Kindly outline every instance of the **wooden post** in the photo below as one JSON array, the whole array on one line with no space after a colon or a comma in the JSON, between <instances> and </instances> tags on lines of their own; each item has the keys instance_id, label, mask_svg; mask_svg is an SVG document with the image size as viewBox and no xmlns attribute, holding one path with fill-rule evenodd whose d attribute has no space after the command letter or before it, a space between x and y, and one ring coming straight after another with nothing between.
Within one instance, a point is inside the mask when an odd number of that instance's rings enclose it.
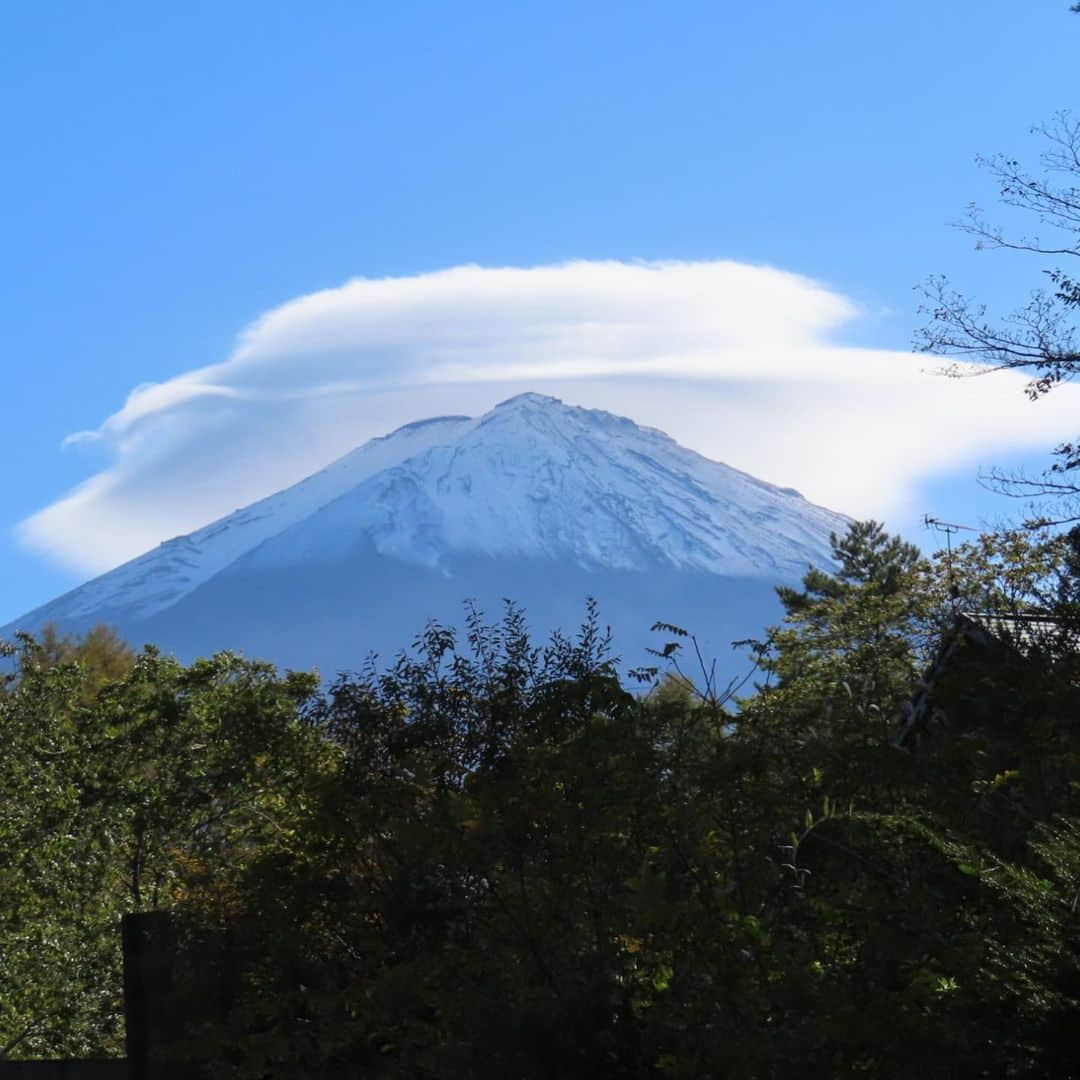
<instances>
[{"instance_id":1,"label":"wooden post","mask_svg":"<svg viewBox=\"0 0 1080 1080\"><path fill-rule=\"evenodd\" d=\"M193 1076L193 1071L182 1065L161 1061L157 1055L171 1047L183 1033L183 1019L180 1015L173 988L173 967L175 959L175 941L168 913L158 911L124 915L122 923L126 1040L129 1080L162 1080Z\"/></svg>"}]
</instances>

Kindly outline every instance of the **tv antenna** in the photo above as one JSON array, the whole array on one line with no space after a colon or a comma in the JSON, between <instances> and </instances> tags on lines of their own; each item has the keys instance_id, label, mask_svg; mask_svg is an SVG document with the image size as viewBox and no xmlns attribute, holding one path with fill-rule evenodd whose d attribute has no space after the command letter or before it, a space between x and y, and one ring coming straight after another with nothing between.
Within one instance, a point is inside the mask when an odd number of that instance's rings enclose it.
<instances>
[{"instance_id":1,"label":"tv antenna","mask_svg":"<svg viewBox=\"0 0 1080 1080\"><path fill-rule=\"evenodd\" d=\"M953 567L953 554L951 544L951 537L962 531L978 531L972 527L943 520L926 514L923 519L924 527L945 535L947 555L947 572L949 584L949 593L954 605L959 596L959 589L954 580Z\"/></svg>"}]
</instances>

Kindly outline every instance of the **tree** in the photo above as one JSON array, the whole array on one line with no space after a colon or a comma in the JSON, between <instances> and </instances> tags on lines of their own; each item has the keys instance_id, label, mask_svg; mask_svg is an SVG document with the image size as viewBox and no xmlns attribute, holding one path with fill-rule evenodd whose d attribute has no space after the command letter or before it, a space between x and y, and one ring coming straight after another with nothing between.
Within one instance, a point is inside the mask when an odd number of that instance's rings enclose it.
<instances>
[{"instance_id":1,"label":"tree","mask_svg":"<svg viewBox=\"0 0 1080 1080\"><path fill-rule=\"evenodd\" d=\"M82 683L82 694L85 700L91 700L108 683L118 681L130 673L136 662L136 653L119 635L114 628L103 623L95 626L81 636L62 633L54 623L48 623L43 628L34 648L25 654L25 662L36 664L46 669L62 664L78 664Z\"/></svg>"},{"instance_id":2,"label":"tree","mask_svg":"<svg viewBox=\"0 0 1080 1080\"><path fill-rule=\"evenodd\" d=\"M916 546L889 535L879 522L853 522L844 536L830 535L835 573L812 567L803 578L802 589L781 585L776 590L786 612L785 624L771 633L767 671L777 679L777 689L796 684L800 694L805 694L813 681L824 694L837 692L842 685L857 687L866 708L875 701L880 708L909 688L921 661L916 649L916 625L926 590L919 580L929 571Z\"/></svg>"},{"instance_id":3,"label":"tree","mask_svg":"<svg viewBox=\"0 0 1080 1080\"><path fill-rule=\"evenodd\" d=\"M312 789L311 772L331 768L332 749L301 717L317 685L313 675L277 675L271 668L225 654L186 667L149 649L137 657L124 674L87 693L87 666L63 659L81 648L50 635L44 647L24 636L14 684L0 699L0 950L0 1057L108 1056L123 1046L119 927L123 913L175 905L190 891L221 889L224 865L243 865L253 851L267 851L290 833L290 823L305 812L302 789ZM117 655L113 637L91 634L88 657Z\"/></svg>"},{"instance_id":4,"label":"tree","mask_svg":"<svg viewBox=\"0 0 1080 1080\"><path fill-rule=\"evenodd\" d=\"M845 698L840 681L874 655L863 613L887 601L902 613L915 606L906 593L922 578L912 553L872 525L836 540L847 559L838 587L815 578L821 609L790 626L818 654L831 679L795 675L731 723L682 692L633 697L620 687L591 620L575 644L559 638L544 650L531 647L519 619L495 629L474 621L467 649L448 631L433 625L390 670L342 679L312 717L342 751L341 766L310 794L310 809L287 844L274 843L188 893L188 932L196 943L222 924L231 930L236 992L224 1026L210 1018L195 1041L213 1047L223 1075L305 1076L350 1069L372 1076L751 1076L945 1075L1036 1074L1022 1045L1041 1012L1023 1030L994 1026L1014 999L983 971L986 924L1007 952L1009 936L988 918L989 897L959 864L983 856L978 840L958 833L956 853L945 846L952 806L926 763L890 748L886 716L826 707ZM969 786L948 773L944 782L970 800Z\"/></svg>"},{"instance_id":5,"label":"tree","mask_svg":"<svg viewBox=\"0 0 1080 1080\"><path fill-rule=\"evenodd\" d=\"M927 288L932 321L921 333L922 346L926 351L987 361L999 369L1018 369L1033 373L1026 391L1035 399L1080 370L1074 322L1080 303L1080 283L1066 271L1052 267L1043 270L1051 287L1034 291L1028 302L998 324L987 321L985 308L950 290L946 278L932 278ZM1001 227L988 223L979 208L972 206L961 228L976 238L978 248L1017 251L1056 259L1080 256L1080 128L1080 121L1064 111L1051 122L1034 129L1050 146L1042 155L1042 175L1030 174L1019 161L1001 155L977 159L997 183L1002 204L1027 213L1050 232L1048 238L1007 234Z\"/></svg>"},{"instance_id":6,"label":"tree","mask_svg":"<svg viewBox=\"0 0 1080 1080\"><path fill-rule=\"evenodd\" d=\"M187 995L188 1050L219 1076L521 1077L582 1076L952 1077L1077 1075L1071 1039L1079 996L1080 757L1074 752L1080 688L1076 655L1014 652L1002 683L973 680L957 698L958 731L908 751L891 744L892 713L917 669L922 629L953 603L942 572L870 522L835 538L837 572L808 574L765 661L777 678L731 714L711 708L681 682L637 697L623 687L593 605L578 635L534 646L517 608L494 627L472 612L465 641L434 623L386 670L370 666L322 693L313 679L222 655L186 667L147 649L129 673L84 702L78 665L37 663L27 641L19 679L0 702L0 1056L100 1055L121 1049L117 923L121 911L166 907L182 944L175 984ZM958 548L951 579L967 597L1012 603L1077 592L1066 537L1034 548L1029 537Z\"/></svg>"},{"instance_id":7,"label":"tree","mask_svg":"<svg viewBox=\"0 0 1080 1080\"><path fill-rule=\"evenodd\" d=\"M919 549L914 545L888 534L881 523L873 520L853 522L844 536L831 532L830 543L834 562L838 569L834 574L812 567L804 577L802 591L786 586L778 586L777 592L789 616L810 610L816 602L826 599L837 599L861 587L868 587L882 595L896 595L904 591L920 558Z\"/></svg>"},{"instance_id":8,"label":"tree","mask_svg":"<svg viewBox=\"0 0 1080 1080\"><path fill-rule=\"evenodd\" d=\"M1045 143L1038 173L1029 171L1019 160L1003 155L978 158L979 163L996 181L1001 203L1031 219L1041 232L1017 235L989 222L974 204L960 227L975 238L977 249L1016 251L1041 258L1046 285L1033 291L1027 301L1010 314L996 319L989 316L985 307L953 288L945 276L932 277L923 288L927 303L921 309L931 320L920 332L917 344L922 351L983 362L983 370L1006 369L1031 373L1026 392L1035 400L1080 372L1080 341L1077 336L1080 313L1080 278L1063 262L1080 256L1080 119L1064 110L1050 122L1033 128ZM1053 453L1057 460L1041 476L1033 478L993 471L988 483L1007 494L1023 497L1048 496L1062 503L1055 522L1077 520L1080 483L1074 478L1080 466L1080 439L1060 444ZM971 373L954 366L951 374Z\"/></svg>"}]
</instances>

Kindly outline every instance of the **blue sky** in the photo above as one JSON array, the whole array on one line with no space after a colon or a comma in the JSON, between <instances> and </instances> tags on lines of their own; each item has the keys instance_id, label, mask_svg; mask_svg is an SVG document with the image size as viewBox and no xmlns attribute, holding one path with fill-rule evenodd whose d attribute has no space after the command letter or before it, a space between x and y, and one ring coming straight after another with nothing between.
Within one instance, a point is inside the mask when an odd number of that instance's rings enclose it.
<instances>
[{"instance_id":1,"label":"blue sky","mask_svg":"<svg viewBox=\"0 0 1080 1080\"><path fill-rule=\"evenodd\" d=\"M914 284L941 270L1005 306L1036 283L1037 267L1015 256L972 253L969 239L947 227L973 198L992 207L994 188L973 164L976 153L1011 152L1035 161L1040 148L1027 129L1075 101L1080 21L1062 0L881 4L842 0L818 3L369 3L140 5L114 3L9 6L3 17L0 99L4 101L3 236L0 306L5 333L2 414L10 452L0 536L0 622L86 577L56 557L59 542L29 544L20 523L127 454L127 468L179 422L196 429L200 418L181 413L134 446L106 439L60 448L71 433L100 430L140 384L171 380L229 357L242 330L267 311L356 277L407 279L455 266L535 267L575 260L727 260L807 276L858 308L829 329L832 344L906 351L919 321ZM958 450L898 516L898 526L912 530L917 508L963 520L995 511L973 478L978 462ZM274 444L273 418L251 416L244 444L220 443L222 456ZM983 465L1042 460L1031 445L990 450L977 448ZM155 521L132 493L120 511ZM87 544L108 545L107 536L89 530ZM69 515L62 527L78 536L80 520ZM148 473L141 490L166 482Z\"/></svg>"}]
</instances>

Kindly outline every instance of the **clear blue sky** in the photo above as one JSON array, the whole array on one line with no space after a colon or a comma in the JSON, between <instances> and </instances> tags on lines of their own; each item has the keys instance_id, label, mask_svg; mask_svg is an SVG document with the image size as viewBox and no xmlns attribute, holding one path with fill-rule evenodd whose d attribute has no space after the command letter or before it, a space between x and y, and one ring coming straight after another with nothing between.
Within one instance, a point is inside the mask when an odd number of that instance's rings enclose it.
<instances>
[{"instance_id":1,"label":"clear blue sky","mask_svg":"<svg viewBox=\"0 0 1080 1080\"><path fill-rule=\"evenodd\" d=\"M1076 101L1080 22L1063 0L773 2L287 3L7 4L0 25L0 99L3 103L2 233L3 419L8 455L0 530L0 622L77 582L13 540L12 527L99 468L92 455L59 450L66 434L98 426L138 383L161 380L224 356L241 327L267 308L350 277L408 274L464 263L530 265L571 258L728 258L768 263L822 280L876 314L857 324L858 344L907 349L918 320L913 286L932 272L947 271L995 301L1016 297L1033 283L1031 271L1009 256L972 255L968 239L947 227L973 198L992 205L994 190L973 164L977 152L1038 153L1027 128ZM928 509L962 518L976 509L971 474L941 479Z\"/></svg>"}]
</instances>

